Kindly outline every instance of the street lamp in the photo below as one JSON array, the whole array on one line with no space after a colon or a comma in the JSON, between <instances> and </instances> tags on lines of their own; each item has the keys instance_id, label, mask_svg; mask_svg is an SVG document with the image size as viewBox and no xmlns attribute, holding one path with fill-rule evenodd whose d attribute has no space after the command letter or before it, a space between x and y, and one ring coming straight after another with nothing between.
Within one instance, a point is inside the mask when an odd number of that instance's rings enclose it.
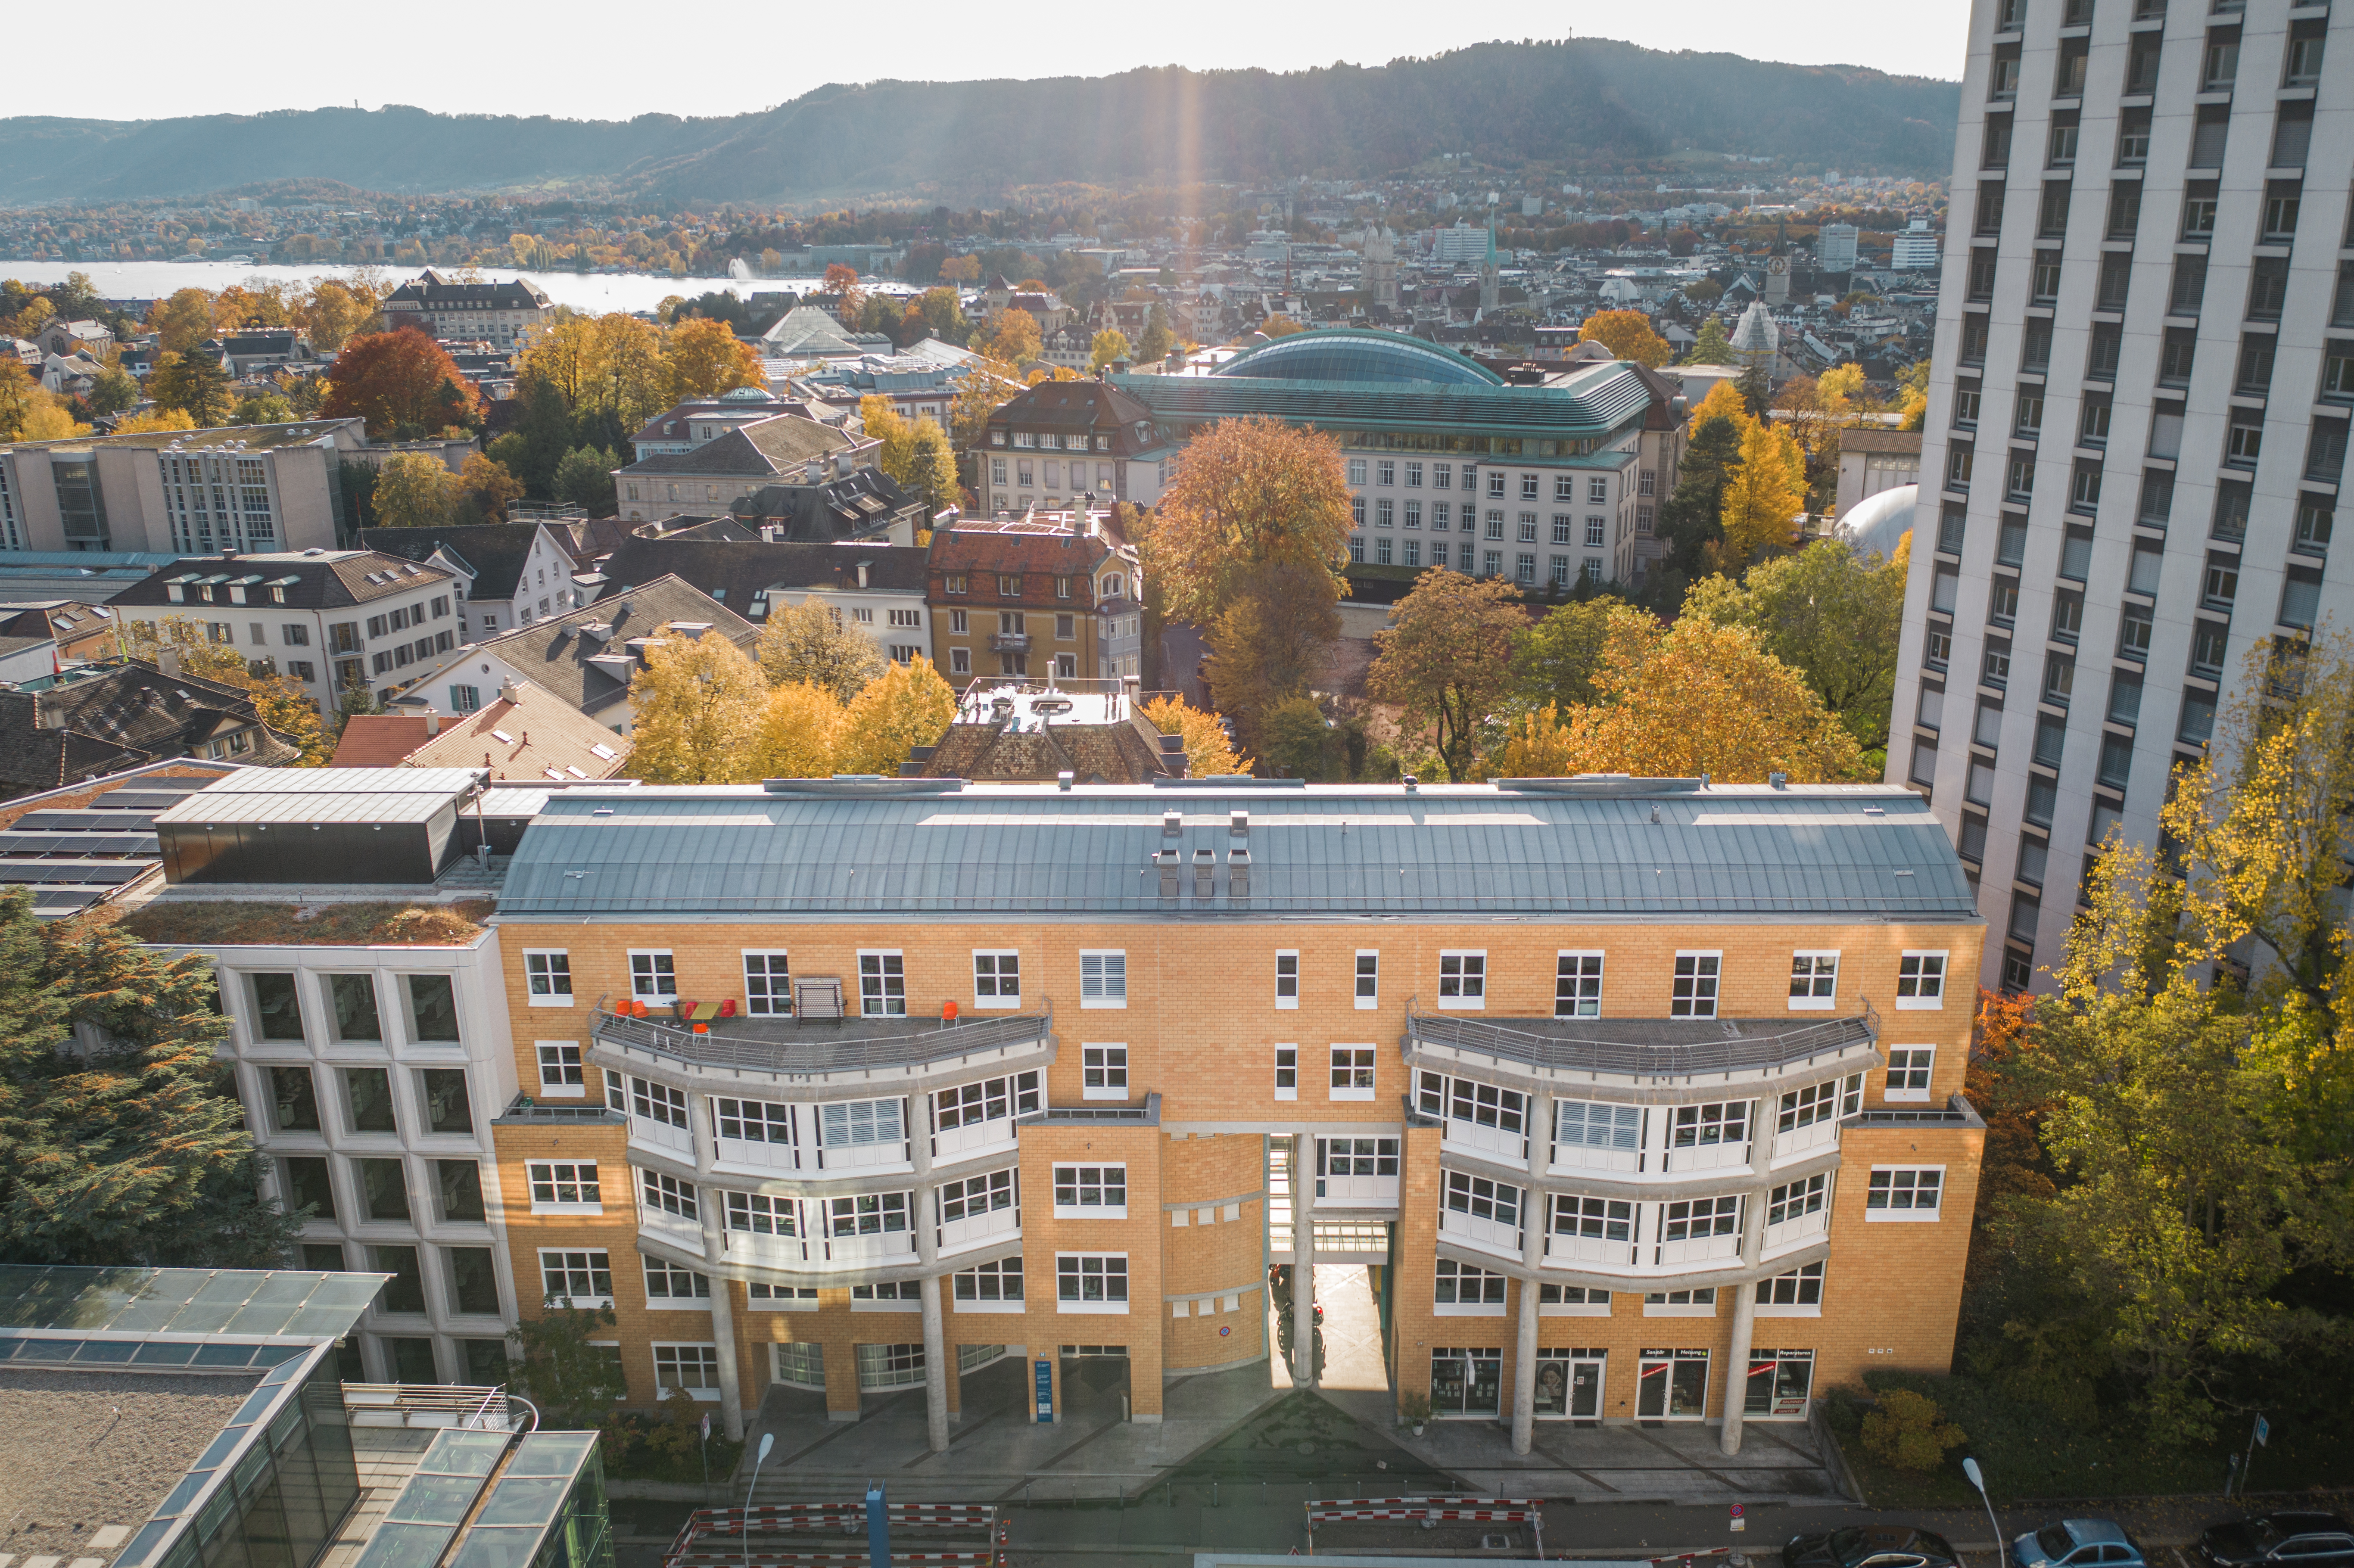
<instances>
[{"instance_id":1,"label":"street lamp","mask_svg":"<svg viewBox=\"0 0 2354 1568\"><path fill-rule=\"evenodd\" d=\"M1986 1506L1998 1551L1998 1568L2007 1568L2007 1554L2001 1528L1995 1515L1979 1465L1974 1457L1966 1457L1963 1462L1963 1469L1967 1479L1979 1493Z\"/></svg>"},{"instance_id":2,"label":"street lamp","mask_svg":"<svg viewBox=\"0 0 2354 1568\"><path fill-rule=\"evenodd\" d=\"M751 1473L751 1482L748 1489L747 1501L743 1521L744 1554L745 1568L750 1568L751 1510L759 1467L771 1452L775 1440L774 1432L763 1432L757 1448L755 1464Z\"/></svg>"}]
</instances>

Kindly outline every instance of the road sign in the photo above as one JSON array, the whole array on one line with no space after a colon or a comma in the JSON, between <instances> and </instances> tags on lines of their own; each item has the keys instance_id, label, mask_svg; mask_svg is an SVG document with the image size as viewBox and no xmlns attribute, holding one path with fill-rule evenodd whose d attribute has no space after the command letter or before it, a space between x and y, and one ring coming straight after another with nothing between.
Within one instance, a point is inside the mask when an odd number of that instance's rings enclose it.
<instances>
[{"instance_id":1,"label":"road sign","mask_svg":"<svg viewBox=\"0 0 2354 1568\"><path fill-rule=\"evenodd\" d=\"M2269 1427L2267 1419L2260 1414L2256 1419L2254 1428L2254 1438L2257 1443L2268 1446Z\"/></svg>"},{"instance_id":2,"label":"road sign","mask_svg":"<svg viewBox=\"0 0 2354 1568\"><path fill-rule=\"evenodd\" d=\"M1053 1361L1041 1357L1034 1361L1035 1394L1035 1420L1039 1423L1051 1423L1054 1418L1053 1392Z\"/></svg>"},{"instance_id":3,"label":"road sign","mask_svg":"<svg viewBox=\"0 0 2354 1568\"><path fill-rule=\"evenodd\" d=\"M701 1436L703 1440L707 1442L710 1435L711 1425L711 1415L706 1412L701 1416Z\"/></svg>"},{"instance_id":4,"label":"road sign","mask_svg":"<svg viewBox=\"0 0 2354 1568\"><path fill-rule=\"evenodd\" d=\"M1729 1506L1729 1528L1731 1531L1741 1532L1745 1531L1744 1506L1737 1501Z\"/></svg>"}]
</instances>

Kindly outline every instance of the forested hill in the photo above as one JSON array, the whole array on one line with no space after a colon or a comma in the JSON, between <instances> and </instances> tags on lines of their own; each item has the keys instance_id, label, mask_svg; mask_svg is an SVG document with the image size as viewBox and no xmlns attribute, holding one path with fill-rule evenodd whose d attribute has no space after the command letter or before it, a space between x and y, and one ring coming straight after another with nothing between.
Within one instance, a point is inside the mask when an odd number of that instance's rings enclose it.
<instances>
[{"instance_id":1,"label":"forested hill","mask_svg":"<svg viewBox=\"0 0 2354 1568\"><path fill-rule=\"evenodd\" d=\"M1297 73L1146 69L1107 78L827 86L765 112L706 120L650 115L621 122L338 109L135 122L0 118L0 204L195 195L266 181L323 177L381 192L591 188L690 203L913 196L979 203L1020 185L1071 181L1119 185L1385 175L1447 152L1500 164L1654 157L1684 149L1778 157L1802 166L1936 177L1949 170L1959 84L1845 67L1805 68L1722 54L1652 51L1605 39L1494 44L1374 68L1338 66Z\"/></svg>"}]
</instances>

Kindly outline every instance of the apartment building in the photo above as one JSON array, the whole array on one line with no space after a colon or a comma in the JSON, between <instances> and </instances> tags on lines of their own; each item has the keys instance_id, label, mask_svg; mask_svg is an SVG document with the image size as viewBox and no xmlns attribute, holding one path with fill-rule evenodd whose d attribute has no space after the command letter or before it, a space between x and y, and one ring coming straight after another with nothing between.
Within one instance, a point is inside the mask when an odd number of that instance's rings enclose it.
<instances>
[{"instance_id":1,"label":"apartment building","mask_svg":"<svg viewBox=\"0 0 2354 1568\"><path fill-rule=\"evenodd\" d=\"M1217 419L1263 415L1329 431L1342 446L1355 525L1348 547L1354 561L1383 567L1445 567L1479 577L1506 577L1528 589L1633 575L1649 558L1637 546L1655 522L1655 502L1639 493L1647 474L1656 493L1674 482L1664 455L1647 462L1644 439L1655 406L1662 416L1651 445L1669 439L1670 383L1629 363L1611 360L1501 374L1465 355L1401 334L1364 328L1294 333L1198 372L1111 376L1109 384L1176 443Z\"/></svg>"},{"instance_id":2,"label":"apartment building","mask_svg":"<svg viewBox=\"0 0 2354 1568\"><path fill-rule=\"evenodd\" d=\"M735 1431L772 1383L820 1390L836 1419L901 1386L923 1386L933 1445L945 1447L963 1377L1011 1359L1055 1420L1076 1360L1123 1362L1133 1420L1157 1421L1166 1379L1268 1357L1267 1265L1369 1264L1396 1387L1431 1395L1438 1419L1511 1419L1523 1449L1537 1420L1719 1422L1734 1447L1744 1421L1802 1419L1811 1399L1875 1366L1944 1371L1950 1360L1983 1128L1960 1097L1982 926L1948 840L1925 801L1903 789L1711 787L1701 780L1549 779L1416 789L1176 779L1151 786L989 785L908 779L772 781L765 787L579 789L550 797L520 841L493 917L523 1107L492 1123L513 1275L524 1295L610 1304L632 1404L684 1387ZM1313 1290L1297 1291L1304 1348Z\"/></svg>"},{"instance_id":3,"label":"apartment building","mask_svg":"<svg viewBox=\"0 0 2354 1568\"><path fill-rule=\"evenodd\" d=\"M2327 8L2158 0L1981 0L1974 6L1956 159L1954 240L1945 263L1899 680L1889 777L1922 788L1956 842L1999 938L1986 948L1987 982L2031 989L2061 955L2090 857L2113 831L2153 845L2171 768L2201 754L2251 649L2299 637L2347 601L2347 564L2329 552L2354 392L2354 249L2345 171L2350 131L2334 103L2354 65Z\"/></svg>"},{"instance_id":4,"label":"apartment building","mask_svg":"<svg viewBox=\"0 0 2354 1568\"><path fill-rule=\"evenodd\" d=\"M532 330L554 319L555 308L549 295L522 278L503 281L461 282L448 281L429 269L393 291L382 303L387 329L413 325L434 338L487 342L502 349L514 349L526 342Z\"/></svg>"},{"instance_id":5,"label":"apartment building","mask_svg":"<svg viewBox=\"0 0 2354 1568\"><path fill-rule=\"evenodd\" d=\"M334 547L343 514L341 463L364 458L364 422L355 418L0 443L0 559L8 552L143 552L185 554Z\"/></svg>"},{"instance_id":6,"label":"apartment building","mask_svg":"<svg viewBox=\"0 0 2354 1568\"><path fill-rule=\"evenodd\" d=\"M931 657L938 668L960 689L976 675L1023 675L1045 678L1118 680L1142 675L1142 570L1138 552L1108 531L1108 513L1072 513L960 521L933 532L927 569Z\"/></svg>"},{"instance_id":7,"label":"apartment building","mask_svg":"<svg viewBox=\"0 0 2354 1568\"><path fill-rule=\"evenodd\" d=\"M740 499L774 485L801 483L815 486L830 479L847 478L879 452L880 440L866 440L798 415L782 414L732 426L686 450L659 452L613 471L622 522L633 524L690 513L716 514Z\"/></svg>"},{"instance_id":8,"label":"apartment building","mask_svg":"<svg viewBox=\"0 0 2354 1568\"><path fill-rule=\"evenodd\" d=\"M1172 471L1169 464L1177 448L1156 429L1150 408L1104 381L1045 381L1001 405L991 416L979 456L976 489L981 513L1018 515L1037 508L1050 510L1124 501L1141 505L1156 504Z\"/></svg>"}]
</instances>

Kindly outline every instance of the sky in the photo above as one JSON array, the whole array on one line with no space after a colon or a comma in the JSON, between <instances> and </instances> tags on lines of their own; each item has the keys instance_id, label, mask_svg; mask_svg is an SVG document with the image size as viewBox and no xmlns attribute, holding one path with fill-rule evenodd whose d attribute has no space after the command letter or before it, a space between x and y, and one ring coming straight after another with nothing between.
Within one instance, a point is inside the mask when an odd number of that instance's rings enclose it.
<instances>
[{"instance_id":1,"label":"sky","mask_svg":"<svg viewBox=\"0 0 2354 1568\"><path fill-rule=\"evenodd\" d=\"M1968 5L1961 0L1809 0L1800 6L1729 0L1629 5L1621 0L1479 0L1479 4L1432 5L1426 0L1191 0L1180 5L1036 0L1011 10L915 1L852 7L726 5L672 12L608 0L495 0L483 6L386 9L293 0L247 0L233 30L254 53L249 69L222 69L220 13L183 0L121 0L111 8L104 71L19 73L2 113L126 120L390 101L450 112L623 119L648 112L716 116L763 110L832 81L1103 76L1142 66L1286 70L1434 54L1495 38L1606 37L1660 49L1691 48L1804 64L1842 63L1952 79L1960 76Z\"/></svg>"}]
</instances>

